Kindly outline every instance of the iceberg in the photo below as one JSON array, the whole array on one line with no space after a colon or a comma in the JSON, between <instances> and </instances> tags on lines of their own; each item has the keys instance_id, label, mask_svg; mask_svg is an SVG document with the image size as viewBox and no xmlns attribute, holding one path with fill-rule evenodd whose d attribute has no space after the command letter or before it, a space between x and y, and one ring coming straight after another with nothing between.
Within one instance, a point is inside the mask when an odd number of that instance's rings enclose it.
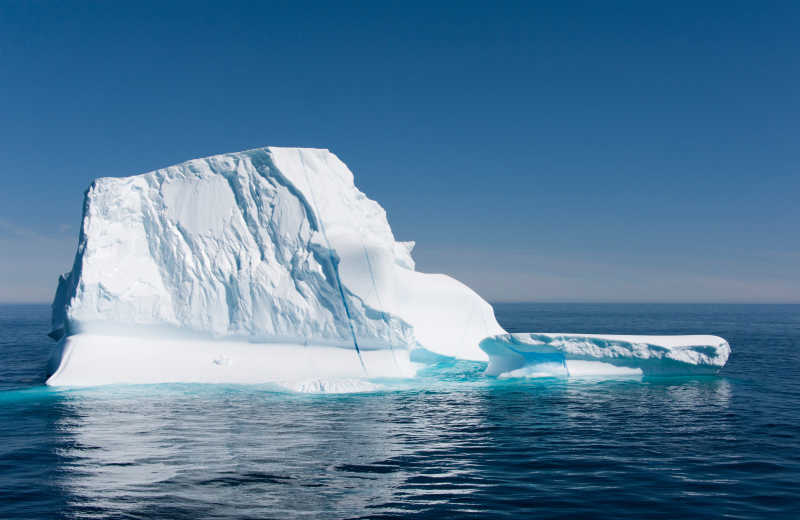
<instances>
[{"instance_id":1,"label":"iceberg","mask_svg":"<svg viewBox=\"0 0 800 520\"><path fill-rule=\"evenodd\" d=\"M356 188L353 175L344 163L328 150L268 147L194 160L140 175L123 178L99 178L86 190L78 246L71 272L60 277L52 307L52 336L58 343L48 368L47 384L78 386L123 383L269 383L300 392L357 392L380 388L366 379L414 376L418 362L446 357L488 362L486 375L502 377L559 377L715 373L726 363L731 347L717 336L624 336L584 334L508 333L498 324L491 306L467 286L446 275L417 272L412 255L414 243L395 240L384 209Z\"/></svg>"},{"instance_id":2,"label":"iceberg","mask_svg":"<svg viewBox=\"0 0 800 520\"><path fill-rule=\"evenodd\" d=\"M52 308L52 337L59 341L46 380L49 385L92 385L112 383L205 382L246 383L322 381L311 386L324 389L326 378L407 377L415 372L408 352L417 349L469 360L488 360L478 343L486 337L506 333L496 321L492 307L467 286L445 275L417 272L411 253L415 243L396 241L383 208L357 189L349 168L328 150L269 147L193 160L133 177L95 179L85 194L79 242L71 272L60 277Z\"/></svg>"},{"instance_id":3,"label":"iceberg","mask_svg":"<svg viewBox=\"0 0 800 520\"><path fill-rule=\"evenodd\" d=\"M716 374L726 363L732 350L724 338L708 335L654 336L543 333L511 333L486 338L480 342L480 346L491 358L485 374L504 378L515 377L562 377L650 375L655 376L697 374Z\"/></svg>"}]
</instances>

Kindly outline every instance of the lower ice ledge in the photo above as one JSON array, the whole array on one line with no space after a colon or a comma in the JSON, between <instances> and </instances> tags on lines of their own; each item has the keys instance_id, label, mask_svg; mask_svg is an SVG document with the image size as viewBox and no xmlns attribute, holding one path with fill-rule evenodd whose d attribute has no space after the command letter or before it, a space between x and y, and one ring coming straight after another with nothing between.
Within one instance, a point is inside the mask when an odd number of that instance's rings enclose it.
<instances>
[{"instance_id":1,"label":"lower ice ledge","mask_svg":"<svg viewBox=\"0 0 800 520\"><path fill-rule=\"evenodd\" d=\"M233 341L163 339L89 334L76 334L61 339L48 367L47 386L91 386L111 384L204 383L254 384L277 383L299 391L320 391L341 385L324 381L334 378L344 381L357 381L364 378L413 377L416 371L405 349L362 350L361 354L366 370L362 366L354 349L310 345L253 343ZM360 385L345 385L345 391Z\"/></svg>"},{"instance_id":2,"label":"lower ice ledge","mask_svg":"<svg viewBox=\"0 0 800 520\"><path fill-rule=\"evenodd\" d=\"M729 344L722 338L710 335L654 336L543 333L516 333L493 336L481 341L480 346L490 357L486 374L503 378L518 377L593 377L651 375L656 376L716 374L726 363L731 352Z\"/></svg>"},{"instance_id":3,"label":"lower ice ledge","mask_svg":"<svg viewBox=\"0 0 800 520\"><path fill-rule=\"evenodd\" d=\"M377 387L366 379L374 378L406 378L415 376L419 361L426 364L416 349L413 362L407 349L377 349L360 351L364 366L353 348L285 343L254 343L243 341L120 336L82 333L62 338L49 364L47 384L53 386L91 386L115 384L201 383L255 384L274 383L292 391L320 393L373 391ZM514 333L488 337L480 342L480 347L489 357L486 375L502 378L658 376L715 374L727 363L731 350L726 340L716 336L641 336L541 333Z\"/></svg>"}]
</instances>

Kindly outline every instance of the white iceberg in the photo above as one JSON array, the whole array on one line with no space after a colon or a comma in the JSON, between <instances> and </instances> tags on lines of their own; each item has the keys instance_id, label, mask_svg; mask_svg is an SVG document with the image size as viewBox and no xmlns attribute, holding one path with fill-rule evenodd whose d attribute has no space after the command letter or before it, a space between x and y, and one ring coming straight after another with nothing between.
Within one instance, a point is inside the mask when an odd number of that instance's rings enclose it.
<instances>
[{"instance_id":1,"label":"white iceberg","mask_svg":"<svg viewBox=\"0 0 800 520\"><path fill-rule=\"evenodd\" d=\"M53 337L60 340L47 383L53 385L89 385L115 383L200 382L254 383L327 378L410 376L415 372L408 351L419 347L441 355L474 360L488 359L478 345L481 339L506 332L497 324L492 307L467 286L445 275L416 272L411 254L413 242L396 242L381 206L356 189L351 171L328 150L270 147L194 160L141 175L124 178L99 178L86 192L79 243L72 271L60 278L53 306Z\"/></svg>"},{"instance_id":2,"label":"white iceberg","mask_svg":"<svg viewBox=\"0 0 800 520\"><path fill-rule=\"evenodd\" d=\"M541 333L515 333L498 335L481 340L480 347L491 357L486 371L487 375L503 377L566 377L638 375L714 374L724 366L730 355L730 346L723 338L709 335L658 336Z\"/></svg>"},{"instance_id":3,"label":"white iceberg","mask_svg":"<svg viewBox=\"0 0 800 520\"><path fill-rule=\"evenodd\" d=\"M411 253L413 242L396 242L382 207L358 190L347 167L327 150L270 147L194 160L138 176L97 179L86 192L79 243L72 271L61 277L53 304L52 337L60 341L49 367L49 385L93 385L119 383L201 382L216 383L273 383L303 392L359 391L376 388L364 378L409 377L416 372L409 354L414 348L468 360L489 361L487 374L508 377L691 373L713 373L726 363L731 348L716 336L613 336L562 334L507 334L496 321L492 307L467 286L445 275L417 273Z\"/></svg>"}]
</instances>

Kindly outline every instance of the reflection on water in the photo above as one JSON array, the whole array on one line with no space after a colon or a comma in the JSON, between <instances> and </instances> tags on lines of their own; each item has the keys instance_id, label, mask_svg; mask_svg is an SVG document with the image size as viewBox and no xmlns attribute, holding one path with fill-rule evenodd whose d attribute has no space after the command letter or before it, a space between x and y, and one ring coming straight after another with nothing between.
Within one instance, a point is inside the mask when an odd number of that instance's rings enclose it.
<instances>
[{"instance_id":1,"label":"reflection on water","mask_svg":"<svg viewBox=\"0 0 800 520\"><path fill-rule=\"evenodd\" d=\"M369 504L388 501L390 490L398 484L400 476L389 471L380 472L380 485L367 485L359 469L387 456L404 456L404 447L400 442L402 421L394 421L397 411L386 408L387 399L370 400L365 411L359 398L337 400L334 404L323 396L318 399L233 388L186 387L136 388L94 391L94 395L76 395L69 398L70 417L58 425L72 440L63 453L70 462L69 477L62 482L79 516L84 517L93 510L145 514L168 514L169 502L190 506L184 513L236 515L250 511L255 517L266 512L282 517L329 510L360 511ZM376 420L362 420L369 415Z\"/></svg>"},{"instance_id":2,"label":"reflection on water","mask_svg":"<svg viewBox=\"0 0 800 520\"><path fill-rule=\"evenodd\" d=\"M726 380L712 378L650 384L634 381L596 383L469 381L470 366L465 367L463 387L452 381L447 392L405 388L370 394L334 396L313 396L282 394L256 388L189 385L102 388L62 393L61 417L53 425L59 434L60 486L68 504L66 517L83 518L117 516L133 518L171 517L278 518L417 514L439 511L468 516L492 506L522 513L542 502L580 508L586 501L574 488L597 490L620 489L627 472L645 462L654 463L672 445L711 425L728 407L732 387ZM687 425L688 416L701 422ZM669 482L668 474L657 478Z\"/></svg>"},{"instance_id":3,"label":"reflection on water","mask_svg":"<svg viewBox=\"0 0 800 520\"><path fill-rule=\"evenodd\" d=\"M735 350L721 377L619 379L614 381L498 380L482 377L483 364L441 361L410 382L377 381L386 390L352 395L298 395L257 387L198 385L115 387L69 391L42 388L44 362L52 345L46 338L48 308L0 308L0 518L115 518L136 519L417 517L422 518L631 518L800 518L800 338L800 307L739 306L526 306L498 306L499 318L508 328L632 333L713 333L727 338Z\"/></svg>"}]
</instances>

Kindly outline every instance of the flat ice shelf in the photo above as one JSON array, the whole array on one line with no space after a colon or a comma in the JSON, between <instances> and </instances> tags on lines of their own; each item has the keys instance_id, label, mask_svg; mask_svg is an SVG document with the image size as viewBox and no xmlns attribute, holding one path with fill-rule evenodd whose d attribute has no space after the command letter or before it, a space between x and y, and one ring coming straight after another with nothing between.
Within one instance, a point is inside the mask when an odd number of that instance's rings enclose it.
<instances>
[{"instance_id":1,"label":"flat ice shelf","mask_svg":"<svg viewBox=\"0 0 800 520\"><path fill-rule=\"evenodd\" d=\"M480 342L480 346L489 356L490 360L486 371L487 375L506 377L532 377L545 376L565 377L619 375L648 375L715 374L727 361L731 351L728 342L720 337L709 335L657 336L553 333L513 333L488 337Z\"/></svg>"}]
</instances>

